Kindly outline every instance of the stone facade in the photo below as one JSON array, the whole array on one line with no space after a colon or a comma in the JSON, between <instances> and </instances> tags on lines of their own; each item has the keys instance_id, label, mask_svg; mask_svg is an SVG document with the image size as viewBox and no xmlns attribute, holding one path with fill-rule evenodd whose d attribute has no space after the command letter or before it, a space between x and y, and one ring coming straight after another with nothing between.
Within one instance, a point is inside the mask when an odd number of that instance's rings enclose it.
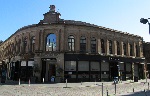
<instances>
[{"instance_id":1,"label":"stone facade","mask_svg":"<svg viewBox=\"0 0 150 96\"><path fill-rule=\"evenodd\" d=\"M90 63L95 60L93 59L89 60L89 56L100 56L100 59L97 59L95 64L101 64L96 66L107 66L103 73L101 70L104 68L97 69L100 73L93 72L93 74L101 74L100 77L107 77L110 81L111 67L110 61L113 62L123 62L122 69L132 69L131 66L133 62L139 65L143 62L143 41L142 37L124 32L119 31L112 29L99 26L80 21L66 20L60 19L60 13L55 12L55 7L51 7L50 11L44 14L44 19L37 24L26 26L19 29L0 45L0 61L4 61L6 65L7 63L8 76L11 77L12 71L12 66L18 66L12 64L19 61L19 65L23 61L34 61L33 68L33 76L38 77L38 81L42 81L43 77L47 81L49 81L48 77L44 74L50 75L47 73L49 72L51 74L49 69L44 69L43 65L51 69L50 65L55 65L55 78L57 83L62 81L59 79L64 79L68 71L67 70L65 74L65 62L70 60L71 61L75 61L76 67L77 67L83 64L78 65L79 63L83 63L79 60L74 59L66 56L76 56L81 54L88 55L84 61L94 68L94 63ZM85 48L84 52L81 52L81 37L85 37L85 45L83 49ZM54 34L56 37L56 41L54 40L48 43L47 39L50 34ZM73 78L77 79L85 72L81 72L81 74L75 73ZM92 80L90 76L92 73L91 69L87 69L90 73L87 72L88 80ZM69 43L69 36L75 40ZM125 68L126 63L129 63L130 67ZM37 66L37 72L34 72L34 67ZM28 69L28 63L26 62L26 69ZM46 48L49 48L50 51L46 51ZM107 61L103 64L102 62L103 60ZM71 75L73 72L70 71L69 75ZM20 69L18 73L20 77ZM138 75L140 70L137 70ZM117 61L113 58L119 59ZM51 42L53 47L50 46ZM114 59L115 60L110 60L110 58ZM76 70L76 71L81 68L77 68ZM102 49L106 51L102 52ZM124 61L128 59L130 61ZM21 68L21 64L20 66L17 68ZM56 71L60 69L60 72ZM106 73L109 76L105 76ZM126 45L124 48L124 44ZM53 50L51 49L56 48Z\"/></svg>"}]
</instances>

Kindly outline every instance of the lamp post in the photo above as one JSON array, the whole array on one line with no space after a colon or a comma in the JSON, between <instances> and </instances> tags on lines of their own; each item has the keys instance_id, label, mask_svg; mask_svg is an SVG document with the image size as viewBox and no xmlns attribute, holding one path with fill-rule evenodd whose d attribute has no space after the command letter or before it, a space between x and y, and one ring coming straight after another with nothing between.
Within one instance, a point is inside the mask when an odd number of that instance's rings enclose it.
<instances>
[{"instance_id":1,"label":"lamp post","mask_svg":"<svg viewBox=\"0 0 150 96\"><path fill-rule=\"evenodd\" d=\"M149 35L150 33L150 22L147 20L150 19L150 18L146 19L142 18L141 17L140 22L144 24L148 23L149 27ZM146 82L147 84L147 61L144 66L145 67L145 71L144 69L145 72Z\"/></svg>"},{"instance_id":2,"label":"lamp post","mask_svg":"<svg viewBox=\"0 0 150 96\"><path fill-rule=\"evenodd\" d=\"M141 17L140 22L144 24L148 23L149 27L149 35L150 33L150 22L147 20L150 19L150 18L146 19L142 18Z\"/></svg>"}]
</instances>

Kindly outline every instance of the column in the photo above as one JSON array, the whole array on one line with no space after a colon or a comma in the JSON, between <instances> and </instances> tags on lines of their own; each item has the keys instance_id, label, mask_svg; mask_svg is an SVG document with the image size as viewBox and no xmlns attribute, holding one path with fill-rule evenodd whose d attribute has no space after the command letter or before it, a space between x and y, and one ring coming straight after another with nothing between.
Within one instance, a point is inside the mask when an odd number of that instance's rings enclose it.
<instances>
[{"instance_id":1,"label":"column","mask_svg":"<svg viewBox=\"0 0 150 96\"><path fill-rule=\"evenodd\" d=\"M78 35L77 33L76 35L75 38L76 36L75 41L75 51L79 52L80 50L80 39L81 35L80 34L80 30Z\"/></svg>"},{"instance_id":2,"label":"column","mask_svg":"<svg viewBox=\"0 0 150 96\"><path fill-rule=\"evenodd\" d=\"M98 53L102 53L101 50L101 39L99 37L97 40L97 51Z\"/></svg>"},{"instance_id":3,"label":"column","mask_svg":"<svg viewBox=\"0 0 150 96\"><path fill-rule=\"evenodd\" d=\"M31 49L31 41L30 32L28 32L27 41L28 42L27 45L27 51L28 53Z\"/></svg>"},{"instance_id":4,"label":"column","mask_svg":"<svg viewBox=\"0 0 150 96\"><path fill-rule=\"evenodd\" d=\"M124 61L124 77L126 81L126 63Z\"/></svg>"},{"instance_id":5,"label":"column","mask_svg":"<svg viewBox=\"0 0 150 96\"><path fill-rule=\"evenodd\" d=\"M134 82L134 62L132 62L132 78Z\"/></svg>"},{"instance_id":6,"label":"column","mask_svg":"<svg viewBox=\"0 0 150 96\"><path fill-rule=\"evenodd\" d=\"M139 46L139 51L140 57L143 57L143 47L141 42Z\"/></svg>"},{"instance_id":7,"label":"column","mask_svg":"<svg viewBox=\"0 0 150 96\"><path fill-rule=\"evenodd\" d=\"M136 57L136 52L137 48L136 50L136 45L134 41L133 46L133 56Z\"/></svg>"},{"instance_id":8,"label":"column","mask_svg":"<svg viewBox=\"0 0 150 96\"><path fill-rule=\"evenodd\" d=\"M64 37L64 29L61 29L59 33L59 44L60 42L59 46L60 44L60 49L58 50L62 51L65 50L65 38L68 39L66 38L68 37ZM63 41L63 42L62 43L62 41Z\"/></svg>"},{"instance_id":9,"label":"column","mask_svg":"<svg viewBox=\"0 0 150 96\"><path fill-rule=\"evenodd\" d=\"M42 31L39 33L41 33L39 37L40 37L39 41L40 39L40 50L46 51L44 50L45 46L45 41L46 39L44 35L44 30L40 30Z\"/></svg>"},{"instance_id":10,"label":"column","mask_svg":"<svg viewBox=\"0 0 150 96\"><path fill-rule=\"evenodd\" d=\"M126 56L130 56L130 47L128 41L126 44Z\"/></svg>"},{"instance_id":11,"label":"column","mask_svg":"<svg viewBox=\"0 0 150 96\"><path fill-rule=\"evenodd\" d=\"M40 40L39 35L40 37L40 31L38 30L35 35L35 40L36 38L35 43L35 50L40 50L39 42Z\"/></svg>"},{"instance_id":12,"label":"column","mask_svg":"<svg viewBox=\"0 0 150 96\"><path fill-rule=\"evenodd\" d=\"M90 42L91 38L90 33L88 33L87 42L87 50L89 54L91 51L91 40Z\"/></svg>"}]
</instances>

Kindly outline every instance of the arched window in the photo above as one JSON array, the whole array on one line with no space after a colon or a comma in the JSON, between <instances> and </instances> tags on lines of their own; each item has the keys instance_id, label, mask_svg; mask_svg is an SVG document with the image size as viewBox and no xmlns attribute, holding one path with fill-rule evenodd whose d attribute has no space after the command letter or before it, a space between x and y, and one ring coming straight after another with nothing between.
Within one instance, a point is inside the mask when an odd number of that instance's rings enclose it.
<instances>
[{"instance_id":1,"label":"arched window","mask_svg":"<svg viewBox=\"0 0 150 96\"><path fill-rule=\"evenodd\" d=\"M136 46L135 50L136 48L136 57L140 56L138 54L138 46L136 44L135 48Z\"/></svg>"},{"instance_id":2,"label":"arched window","mask_svg":"<svg viewBox=\"0 0 150 96\"><path fill-rule=\"evenodd\" d=\"M93 36L91 39L91 52L94 53L96 52L96 40Z\"/></svg>"},{"instance_id":3,"label":"arched window","mask_svg":"<svg viewBox=\"0 0 150 96\"><path fill-rule=\"evenodd\" d=\"M27 37L25 37L23 42L24 48L24 53L28 52L27 51Z\"/></svg>"},{"instance_id":4,"label":"arched window","mask_svg":"<svg viewBox=\"0 0 150 96\"><path fill-rule=\"evenodd\" d=\"M105 40L101 39L101 53L105 53L105 48L104 41Z\"/></svg>"},{"instance_id":5,"label":"arched window","mask_svg":"<svg viewBox=\"0 0 150 96\"><path fill-rule=\"evenodd\" d=\"M113 41L109 40L109 54L112 54L112 42Z\"/></svg>"},{"instance_id":6,"label":"arched window","mask_svg":"<svg viewBox=\"0 0 150 96\"><path fill-rule=\"evenodd\" d=\"M125 56L126 54L126 45L127 44L123 43L123 52Z\"/></svg>"},{"instance_id":7,"label":"arched window","mask_svg":"<svg viewBox=\"0 0 150 96\"><path fill-rule=\"evenodd\" d=\"M120 55L120 45L118 41L116 42L117 48L117 55Z\"/></svg>"},{"instance_id":8,"label":"arched window","mask_svg":"<svg viewBox=\"0 0 150 96\"><path fill-rule=\"evenodd\" d=\"M70 51L74 51L75 43L74 35L73 37L71 34L68 38L68 50Z\"/></svg>"},{"instance_id":9,"label":"arched window","mask_svg":"<svg viewBox=\"0 0 150 96\"><path fill-rule=\"evenodd\" d=\"M56 35L54 34L49 34L46 39L47 40L46 45L46 51L56 51Z\"/></svg>"},{"instance_id":10,"label":"arched window","mask_svg":"<svg viewBox=\"0 0 150 96\"><path fill-rule=\"evenodd\" d=\"M35 37L34 35L31 39L31 50L30 48L31 52L33 52L35 51Z\"/></svg>"},{"instance_id":11,"label":"arched window","mask_svg":"<svg viewBox=\"0 0 150 96\"><path fill-rule=\"evenodd\" d=\"M130 56L133 56L133 51L132 44L128 44L130 45Z\"/></svg>"},{"instance_id":12,"label":"arched window","mask_svg":"<svg viewBox=\"0 0 150 96\"><path fill-rule=\"evenodd\" d=\"M83 36L81 36L80 41L80 50L81 52L85 52L86 50L86 38Z\"/></svg>"}]
</instances>

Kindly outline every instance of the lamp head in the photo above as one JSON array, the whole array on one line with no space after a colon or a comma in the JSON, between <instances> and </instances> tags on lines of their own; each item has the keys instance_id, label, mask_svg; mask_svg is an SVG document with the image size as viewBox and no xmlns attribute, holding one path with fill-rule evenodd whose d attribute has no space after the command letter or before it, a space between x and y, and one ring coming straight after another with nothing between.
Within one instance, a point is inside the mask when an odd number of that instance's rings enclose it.
<instances>
[{"instance_id":1,"label":"lamp head","mask_svg":"<svg viewBox=\"0 0 150 96\"><path fill-rule=\"evenodd\" d=\"M141 23L145 24L149 21L147 19L141 18L140 21Z\"/></svg>"}]
</instances>

